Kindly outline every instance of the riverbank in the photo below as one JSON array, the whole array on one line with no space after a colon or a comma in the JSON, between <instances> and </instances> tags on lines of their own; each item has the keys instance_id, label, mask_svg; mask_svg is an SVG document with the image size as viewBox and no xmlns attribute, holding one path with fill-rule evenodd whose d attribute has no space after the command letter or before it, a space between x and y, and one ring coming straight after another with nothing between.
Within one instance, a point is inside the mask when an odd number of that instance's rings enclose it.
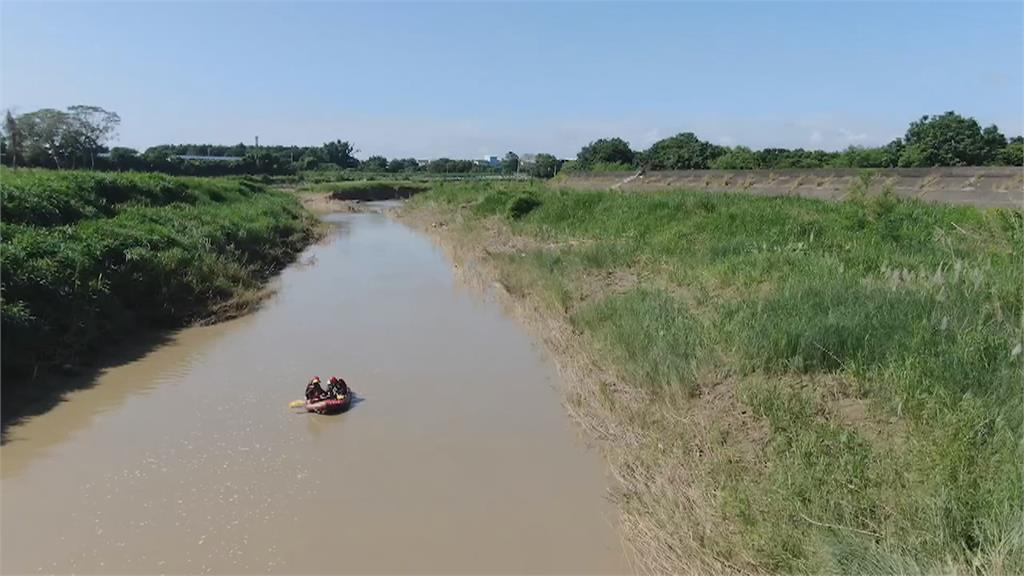
<instances>
[{"instance_id":1,"label":"riverbank","mask_svg":"<svg viewBox=\"0 0 1024 576\"><path fill-rule=\"evenodd\" d=\"M1024 568L1019 528L1024 495L1019 468L1022 404L1019 389L1021 358L1022 219L1019 212L934 205L888 197L841 202L684 192L632 194L551 190L537 185L442 185L411 200L400 218L434 233L466 272L501 283L522 316L554 353L568 385L568 407L600 439L621 486L616 499L634 555L650 572L825 572L952 571L1017 572Z\"/></svg>"},{"instance_id":2,"label":"riverbank","mask_svg":"<svg viewBox=\"0 0 1024 576\"><path fill-rule=\"evenodd\" d=\"M263 298L263 283L316 237L316 222L293 197L245 179L182 178L148 174L3 169L0 173L0 200L3 204L2 243L3 281L2 326L4 424L31 411L38 412L57 401L64 391L32 384L39 371L75 369L122 342L156 330L243 315Z\"/></svg>"}]
</instances>

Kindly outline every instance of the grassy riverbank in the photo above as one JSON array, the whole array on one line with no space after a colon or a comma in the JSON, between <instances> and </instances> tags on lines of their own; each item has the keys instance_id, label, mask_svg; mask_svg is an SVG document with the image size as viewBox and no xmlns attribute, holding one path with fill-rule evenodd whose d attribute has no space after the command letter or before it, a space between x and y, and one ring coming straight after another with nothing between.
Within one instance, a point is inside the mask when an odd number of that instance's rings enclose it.
<instances>
[{"instance_id":1,"label":"grassy riverbank","mask_svg":"<svg viewBox=\"0 0 1024 576\"><path fill-rule=\"evenodd\" d=\"M202 317L236 314L271 274L290 261L313 238L313 223L294 198L249 181L237 179L177 178L154 174L126 174L30 170L4 170L0 172L0 200L2 204L2 342L5 415L15 413L28 377L38 369L89 359L111 343L147 327L175 327Z\"/></svg>"},{"instance_id":2,"label":"grassy riverbank","mask_svg":"<svg viewBox=\"0 0 1024 576\"><path fill-rule=\"evenodd\" d=\"M559 191L529 185L443 184L411 201L404 217L434 230L466 260L482 265L483 273L500 281L553 349L570 381L570 405L584 423L607 440L609 459L622 484L618 499L630 540L643 567L653 571L890 572L1023 572L1022 526L1022 305L1024 231L1020 212L927 204L884 197L835 203L798 198L675 192L641 194Z\"/></svg>"}]
</instances>

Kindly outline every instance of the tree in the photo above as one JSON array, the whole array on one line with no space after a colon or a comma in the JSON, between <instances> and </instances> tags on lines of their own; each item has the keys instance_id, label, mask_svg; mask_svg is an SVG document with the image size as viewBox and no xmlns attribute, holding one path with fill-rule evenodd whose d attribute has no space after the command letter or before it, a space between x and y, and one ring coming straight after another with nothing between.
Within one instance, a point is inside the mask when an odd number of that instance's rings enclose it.
<instances>
[{"instance_id":1,"label":"tree","mask_svg":"<svg viewBox=\"0 0 1024 576\"><path fill-rule=\"evenodd\" d=\"M123 147L115 147L110 150L109 162L111 167L116 170L121 171L144 168L145 161L140 157L135 149Z\"/></svg>"},{"instance_id":2,"label":"tree","mask_svg":"<svg viewBox=\"0 0 1024 576\"><path fill-rule=\"evenodd\" d=\"M120 123L120 118L118 114L96 106L75 105L68 108L68 113L71 124L70 130L73 138L77 141L75 148L76 152L90 157L90 166L95 167L95 154L103 149L108 141L114 136L116 129Z\"/></svg>"},{"instance_id":3,"label":"tree","mask_svg":"<svg viewBox=\"0 0 1024 576\"><path fill-rule=\"evenodd\" d=\"M998 159L998 164L1006 166L1024 167L1024 137L1018 136L1010 139L1006 147L1001 150Z\"/></svg>"},{"instance_id":4,"label":"tree","mask_svg":"<svg viewBox=\"0 0 1024 576\"><path fill-rule=\"evenodd\" d=\"M247 146L241 142L235 145L227 147L224 151L223 155L230 156L244 157L248 153Z\"/></svg>"},{"instance_id":5,"label":"tree","mask_svg":"<svg viewBox=\"0 0 1024 576\"><path fill-rule=\"evenodd\" d=\"M597 164L619 164L630 166L634 164L636 154L632 150L627 142L619 138L597 139L581 149L577 156L577 163L581 169L586 170Z\"/></svg>"},{"instance_id":6,"label":"tree","mask_svg":"<svg viewBox=\"0 0 1024 576\"><path fill-rule=\"evenodd\" d=\"M758 168L757 158L751 149L743 146L737 146L712 161L710 167L715 169L732 170L754 169Z\"/></svg>"},{"instance_id":7,"label":"tree","mask_svg":"<svg viewBox=\"0 0 1024 576\"><path fill-rule=\"evenodd\" d=\"M669 169L707 169L714 159L726 153L727 149L701 140L692 133L686 132L655 142L644 155L645 164L648 168L656 170Z\"/></svg>"},{"instance_id":8,"label":"tree","mask_svg":"<svg viewBox=\"0 0 1024 576\"><path fill-rule=\"evenodd\" d=\"M517 154L509 150L501 162L501 171L505 173L514 173L518 171L520 160Z\"/></svg>"},{"instance_id":9,"label":"tree","mask_svg":"<svg viewBox=\"0 0 1024 576\"><path fill-rule=\"evenodd\" d=\"M306 171L318 169L320 163L320 159L318 154L307 152L301 156L297 162L297 169Z\"/></svg>"},{"instance_id":10,"label":"tree","mask_svg":"<svg viewBox=\"0 0 1024 576\"><path fill-rule=\"evenodd\" d=\"M388 171L393 173L402 172L412 172L417 170L420 164L413 158L408 158L406 159L393 159L389 161L387 169Z\"/></svg>"},{"instance_id":11,"label":"tree","mask_svg":"<svg viewBox=\"0 0 1024 576\"><path fill-rule=\"evenodd\" d=\"M840 153L833 163L834 167L849 168L878 168L887 167L888 158L884 148L871 148L859 146L849 146L847 149Z\"/></svg>"},{"instance_id":12,"label":"tree","mask_svg":"<svg viewBox=\"0 0 1024 576\"><path fill-rule=\"evenodd\" d=\"M900 165L900 158L904 148L904 141L900 138L896 138L896 139L882 147L885 159L884 167L896 167Z\"/></svg>"},{"instance_id":13,"label":"tree","mask_svg":"<svg viewBox=\"0 0 1024 576\"><path fill-rule=\"evenodd\" d=\"M377 155L379 156L372 156L361 163L361 167L363 170L377 172L383 172L387 170L388 166L388 161L385 157Z\"/></svg>"},{"instance_id":14,"label":"tree","mask_svg":"<svg viewBox=\"0 0 1024 576\"><path fill-rule=\"evenodd\" d=\"M993 124L982 130L982 138L985 151L985 164L993 164L999 161L1002 150L1006 148L1007 144L1007 139L999 130L997 126Z\"/></svg>"},{"instance_id":15,"label":"tree","mask_svg":"<svg viewBox=\"0 0 1024 576\"><path fill-rule=\"evenodd\" d=\"M559 168L559 162L557 158L551 154L541 153L536 155L534 163L530 167L530 175L539 178L550 178L556 175Z\"/></svg>"},{"instance_id":16,"label":"tree","mask_svg":"<svg viewBox=\"0 0 1024 576\"><path fill-rule=\"evenodd\" d=\"M9 114L5 121L5 130L15 135L15 147L28 165L60 167L77 167L79 160L90 159L90 165L94 165L96 153L103 151L107 142L112 138L120 120L118 114L93 106L70 106L66 112L53 109L42 109L15 117Z\"/></svg>"},{"instance_id":17,"label":"tree","mask_svg":"<svg viewBox=\"0 0 1024 576\"><path fill-rule=\"evenodd\" d=\"M6 153L10 158L11 167L16 167L18 155L20 154L21 137L16 119L8 109L5 114L4 125L3 130L6 147Z\"/></svg>"},{"instance_id":18,"label":"tree","mask_svg":"<svg viewBox=\"0 0 1024 576\"><path fill-rule=\"evenodd\" d=\"M59 169L68 165L73 154L76 140L72 132L70 117L67 113L53 109L42 109L37 111L21 115L16 119L19 130L22 136L22 153L27 164L38 166L50 166Z\"/></svg>"},{"instance_id":19,"label":"tree","mask_svg":"<svg viewBox=\"0 0 1024 576\"><path fill-rule=\"evenodd\" d=\"M428 162L426 166L426 171L433 173L446 173L451 172L451 166L452 160L448 158L439 158Z\"/></svg>"},{"instance_id":20,"label":"tree","mask_svg":"<svg viewBox=\"0 0 1024 576\"><path fill-rule=\"evenodd\" d=\"M905 146L900 158L900 166L915 167L950 166L979 166L988 162L989 146L978 122L972 118L966 118L952 111L937 116L924 116L919 120L911 123L904 138Z\"/></svg>"},{"instance_id":21,"label":"tree","mask_svg":"<svg viewBox=\"0 0 1024 576\"><path fill-rule=\"evenodd\" d=\"M357 168L360 162L353 156L354 148L350 143L346 141L336 140L336 141L325 143L322 147L323 155L326 161L337 165L342 168Z\"/></svg>"}]
</instances>

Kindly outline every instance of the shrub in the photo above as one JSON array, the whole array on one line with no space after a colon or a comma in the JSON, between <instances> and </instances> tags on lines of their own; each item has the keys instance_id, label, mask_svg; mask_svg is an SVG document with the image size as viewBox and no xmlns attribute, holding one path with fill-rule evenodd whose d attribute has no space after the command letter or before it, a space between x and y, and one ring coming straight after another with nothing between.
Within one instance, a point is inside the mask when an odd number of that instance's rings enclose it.
<instances>
[{"instance_id":1,"label":"shrub","mask_svg":"<svg viewBox=\"0 0 1024 576\"><path fill-rule=\"evenodd\" d=\"M538 207L541 203L539 199L532 195L528 194L521 194L513 197L507 207L506 214L510 219L517 220L522 218Z\"/></svg>"},{"instance_id":2,"label":"shrub","mask_svg":"<svg viewBox=\"0 0 1024 576\"><path fill-rule=\"evenodd\" d=\"M4 376L22 373L37 365L72 362L133 330L148 325L171 326L195 317L244 290L255 288L268 273L286 263L310 238L310 226L296 200L282 193L270 192L260 184L238 180L210 180L139 174L114 174L2 170L4 219L0 255L2 268L2 347Z\"/></svg>"}]
</instances>

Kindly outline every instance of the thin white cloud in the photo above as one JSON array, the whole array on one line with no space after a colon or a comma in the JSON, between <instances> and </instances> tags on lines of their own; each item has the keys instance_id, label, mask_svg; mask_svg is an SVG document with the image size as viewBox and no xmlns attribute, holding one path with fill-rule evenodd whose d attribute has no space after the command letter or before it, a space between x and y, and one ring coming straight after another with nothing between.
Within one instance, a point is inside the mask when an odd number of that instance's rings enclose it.
<instances>
[{"instance_id":1,"label":"thin white cloud","mask_svg":"<svg viewBox=\"0 0 1024 576\"><path fill-rule=\"evenodd\" d=\"M839 132L842 136L844 138L851 143L864 141L868 139L868 135L865 133L854 133L851 131L844 128L840 128Z\"/></svg>"}]
</instances>

